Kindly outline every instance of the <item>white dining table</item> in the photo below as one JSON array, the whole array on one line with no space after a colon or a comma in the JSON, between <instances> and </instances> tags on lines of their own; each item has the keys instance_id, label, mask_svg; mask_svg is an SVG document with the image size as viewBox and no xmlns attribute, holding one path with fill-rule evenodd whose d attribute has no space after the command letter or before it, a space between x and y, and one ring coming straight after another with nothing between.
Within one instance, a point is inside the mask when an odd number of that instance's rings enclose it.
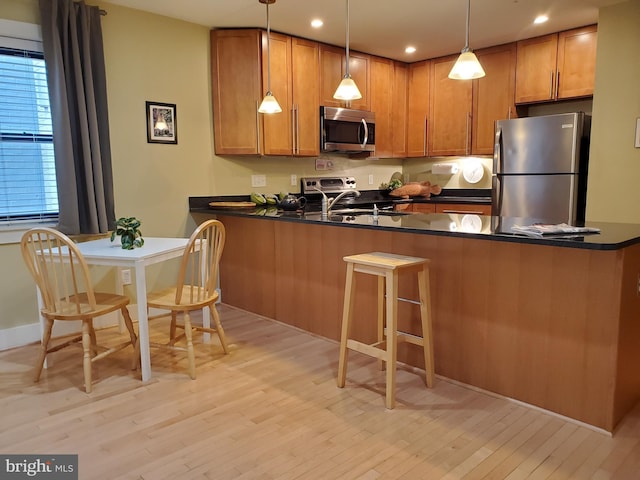
<instances>
[{"instance_id":1,"label":"white dining table","mask_svg":"<svg viewBox=\"0 0 640 480\"><path fill-rule=\"evenodd\" d=\"M137 309L138 331L140 346L142 381L148 381L151 377L151 371L147 301L146 270L147 266L182 256L189 239L183 238L144 237L144 243L143 247L128 250L122 249L119 241L112 242L107 238L79 243L76 245L89 265L99 265L133 269L135 278L135 285L137 301ZM120 282L120 274L117 281Z\"/></svg>"}]
</instances>

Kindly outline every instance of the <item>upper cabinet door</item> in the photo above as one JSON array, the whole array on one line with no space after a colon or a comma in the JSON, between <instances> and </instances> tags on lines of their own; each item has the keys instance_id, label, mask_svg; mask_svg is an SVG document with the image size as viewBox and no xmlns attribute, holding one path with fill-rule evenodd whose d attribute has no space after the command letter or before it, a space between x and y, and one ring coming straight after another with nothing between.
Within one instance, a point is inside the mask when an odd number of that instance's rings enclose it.
<instances>
[{"instance_id":1,"label":"upper cabinet door","mask_svg":"<svg viewBox=\"0 0 640 480\"><path fill-rule=\"evenodd\" d=\"M292 117L293 123L292 131L294 136L294 155L307 156L314 156L319 154L320 135L319 118L320 79L319 56L319 43L293 37L291 44L292 73L293 107Z\"/></svg>"},{"instance_id":2,"label":"upper cabinet door","mask_svg":"<svg viewBox=\"0 0 640 480\"><path fill-rule=\"evenodd\" d=\"M212 91L215 153L219 155L232 154L260 154L260 120L257 109L262 98L261 51L261 32L257 30L212 30L211 38Z\"/></svg>"},{"instance_id":3,"label":"upper cabinet door","mask_svg":"<svg viewBox=\"0 0 640 480\"><path fill-rule=\"evenodd\" d=\"M383 158L391 158L393 155L393 135L392 114L393 88L394 72L393 61L384 58L372 57L370 66L371 70L371 107L375 114L376 135L375 156Z\"/></svg>"},{"instance_id":4,"label":"upper cabinet door","mask_svg":"<svg viewBox=\"0 0 640 480\"><path fill-rule=\"evenodd\" d=\"M555 96L556 66L558 37L556 33L517 42L516 88L515 97L515 103L527 103L553 100Z\"/></svg>"},{"instance_id":5,"label":"upper cabinet door","mask_svg":"<svg viewBox=\"0 0 640 480\"><path fill-rule=\"evenodd\" d=\"M270 87L272 92L282 109L282 113L272 114L261 114L264 128L263 141L263 155L291 155L293 150L292 114L291 63L291 37L271 32L270 45L271 78ZM267 33L262 31L262 73L263 83L262 87L263 95L267 90L268 57L267 52Z\"/></svg>"},{"instance_id":6,"label":"upper cabinet door","mask_svg":"<svg viewBox=\"0 0 640 480\"><path fill-rule=\"evenodd\" d=\"M356 52L350 52L350 61L349 66L351 75L362 95L362 99L346 102L334 99L333 96L345 73L346 67L346 54L345 50L340 48L326 45L320 45L320 84L321 94L320 101L322 106L328 106L348 108L363 110L370 110L370 102L369 85L370 81L369 64L369 55L363 54Z\"/></svg>"},{"instance_id":7,"label":"upper cabinet door","mask_svg":"<svg viewBox=\"0 0 640 480\"><path fill-rule=\"evenodd\" d=\"M476 155L493 154L495 121L517 117L514 101L516 53L516 43L474 51L486 73L485 77L473 81L473 99L472 154Z\"/></svg>"},{"instance_id":8,"label":"upper cabinet door","mask_svg":"<svg viewBox=\"0 0 640 480\"><path fill-rule=\"evenodd\" d=\"M453 155L469 155L471 151L471 133L472 85L472 81L451 80L448 75L459 56L455 55L432 60L430 90L430 125L429 130L430 136L428 152L430 156Z\"/></svg>"},{"instance_id":9,"label":"upper cabinet door","mask_svg":"<svg viewBox=\"0 0 640 480\"><path fill-rule=\"evenodd\" d=\"M344 50L336 47L325 45L320 45L320 102L322 106L340 107L344 107L344 102L332 98L343 76Z\"/></svg>"},{"instance_id":10,"label":"upper cabinet door","mask_svg":"<svg viewBox=\"0 0 640 480\"><path fill-rule=\"evenodd\" d=\"M597 35L597 25L561 32L558 37L558 51L557 72L556 97L560 99L572 98L593 95L594 88L596 57Z\"/></svg>"},{"instance_id":11,"label":"upper cabinet door","mask_svg":"<svg viewBox=\"0 0 640 480\"><path fill-rule=\"evenodd\" d=\"M516 92L515 103L530 103L593 96L595 71L597 36L597 25L585 27L517 42Z\"/></svg>"},{"instance_id":12,"label":"upper cabinet door","mask_svg":"<svg viewBox=\"0 0 640 480\"><path fill-rule=\"evenodd\" d=\"M353 109L369 111L371 110L370 87L370 57L369 55L356 52L350 52L350 74L356 84L362 95L361 99L347 102L347 107Z\"/></svg>"},{"instance_id":13,"label":"upper cabinet door","mask_svg":"<svg viewBox=\"0 0 640 480\"><path fill-rule=\"evenodd\" d=\"M429 102L429 87L431 67L431 62L427 60L410 64L408 72L407 133L407 157L423 157L427 155Z\"/></svg>"},{"instance_id":14,"label":"upper cabinet door","mask_svg":"<svg viewBox=\"0 0 640 480\"><path fill-rule=\"evenodd\" d=\"M409 69L407 64L399 62L394 62L394 73L392 97L392 156L395 158L403 158L407 156L407 119L408 85L408 73Z\"/></svg>"}]
</instances>

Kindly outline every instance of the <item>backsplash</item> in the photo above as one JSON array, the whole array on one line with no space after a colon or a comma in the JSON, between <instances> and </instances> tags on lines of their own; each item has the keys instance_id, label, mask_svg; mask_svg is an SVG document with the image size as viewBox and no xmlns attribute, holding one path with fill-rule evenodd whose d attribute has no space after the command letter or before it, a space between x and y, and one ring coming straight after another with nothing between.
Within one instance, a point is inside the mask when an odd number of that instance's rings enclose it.
<instances>
[{"instance_id":1,"label":"backsplash","mask_svg":"<svg viewBox=\"0 0 640 480\"><path fill-rule=\"evenodd\" d=\"M476 156L474 157L446 157L430 158L408 159L404 161L403 168L403 174L406 181L429 181L433 184L437 184L444 188L451 189L490 189L492 185L492 175L493 161L492 157L482 156ZM432 168L434 164L442 164L446 165L455 164L458 172L442 174L432 172Z\"/></svg>"}]
</instances>

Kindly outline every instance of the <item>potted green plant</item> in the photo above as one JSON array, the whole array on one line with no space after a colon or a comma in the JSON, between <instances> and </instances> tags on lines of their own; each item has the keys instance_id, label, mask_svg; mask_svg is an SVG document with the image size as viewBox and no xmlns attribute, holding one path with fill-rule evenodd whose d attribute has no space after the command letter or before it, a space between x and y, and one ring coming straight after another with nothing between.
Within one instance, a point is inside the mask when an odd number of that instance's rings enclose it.
<instances>
[{"instance_id":1,"label":"potted green plant","mask_svg":"<svg viewBox=\"0 0 640 480\"><path fill-rule=\"evenodd\" d=\"M142 223L134 217L121 217L116 222L116 229L112 232L111 237L112 242L115 240L116 236L120 236L122 248L130 250L136 247L142 247L144 244L144 239L142 238L142 234L139 228Z\"/></svg>"}]
</instances>

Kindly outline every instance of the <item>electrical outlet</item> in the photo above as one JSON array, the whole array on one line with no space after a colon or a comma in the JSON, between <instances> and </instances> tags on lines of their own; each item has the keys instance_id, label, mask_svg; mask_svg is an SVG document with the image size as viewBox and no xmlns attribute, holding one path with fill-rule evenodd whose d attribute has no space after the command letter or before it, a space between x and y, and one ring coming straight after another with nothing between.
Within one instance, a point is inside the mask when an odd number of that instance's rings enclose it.
<instances>
[{"instance_id":1,"label":"electrical outlet","mask_svg":"<svg viewBox=\"0 0 640 480\"><path fill-rule=\"evenodd\" d=\"M122 285L129 285L132 283L131 276L131 270L129 269L124 269L120 271L121 275L121 279Z\"/></svg>"},{"instance_id":2,"label":"electrical outlet","mask_svg":"<svg viewBox=\"0 0 640 480\"><path fill-rule=\"evenodd\" d=\"M373 185L373 182L374 178L372 174L369 174L368 177L368 183L369 185Z\"/></svg>"},{"instance_id":3,"label":"electrical outlet","mask_svg":"<svg viewBox=\"0 0 640 480\"><path fill-rule=\"evenodd\" d=\"M254 187L265 187L266 185L266 176L264 175L251 175L251 186Z\"/></svg>"},{"instance_id":4,"label":"electrical outlet","mask_svg":"<svg viewBox=\"0 0 640 480\"><path fill-rule=\"evenodd\" d=\"M292 186L296 186L297 184L297 175L293 174L290 177L290 185Z\"/></svg>"}]
</instances>

